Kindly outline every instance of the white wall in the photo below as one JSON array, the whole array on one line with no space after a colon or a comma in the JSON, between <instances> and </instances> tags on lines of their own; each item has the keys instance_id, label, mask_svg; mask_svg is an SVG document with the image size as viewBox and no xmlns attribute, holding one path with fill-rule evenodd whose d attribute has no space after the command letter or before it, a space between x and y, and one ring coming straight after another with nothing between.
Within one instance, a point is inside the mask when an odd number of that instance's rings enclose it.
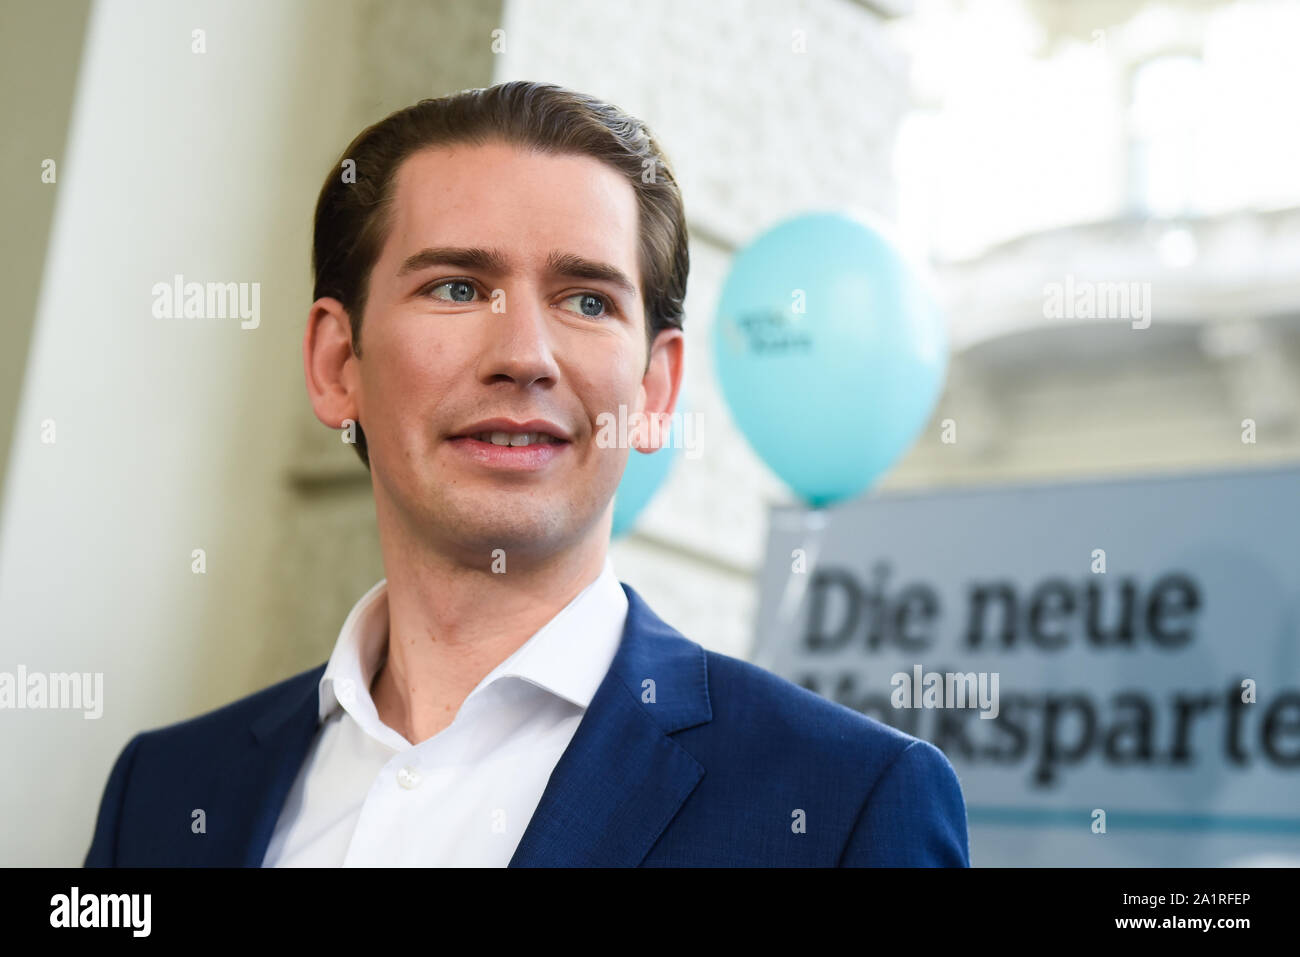
<instances>
[{"instance_id":1,"label":"white wall","mask_svg":"<svg viewBox=\"0 0 1300 957\"><path fill-rule=\"evenodd\" d=\"M421 3L411 18L376 16L372 4L307 0L178 3L100 0L92 11L43 279L27 374L14 429L0 543L0 671L103 672L105 710L97 721L70 711L0 710L5 772L0 787L0 865L76 865L88 849L98 802L112 762L133 733L200 713L285 676L267 671L265 648L279 640L276 588L284 585L277 548L293 496L289 475L299 423L310 416L302 382L300 341L310 300L310 230L315 198L328 167L359 127L395 98L391 76L365 66L392 53L392 33L428 23L437 10ZM260 327L243 330L238 319L157 319L151 288L178 273L196 281L260 282ZM453 52L429 68L426 43L410 71L430 93L462 62ZM207 574L191 573L191 549L206 549ZM192 53L192 30L206 30L206 53ZM42 442L42 421L54 420L56 442Z\"/></svg>"}]
</instances>

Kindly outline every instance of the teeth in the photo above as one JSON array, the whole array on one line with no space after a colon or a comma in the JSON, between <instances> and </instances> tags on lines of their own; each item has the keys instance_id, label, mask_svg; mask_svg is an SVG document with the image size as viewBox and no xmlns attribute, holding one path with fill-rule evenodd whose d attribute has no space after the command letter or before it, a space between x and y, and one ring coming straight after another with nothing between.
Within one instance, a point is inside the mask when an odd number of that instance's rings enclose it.
<instances>
[{"instance_id":1,"label":"teeth","mask_svg":"<svg viewBox=\"0 0 1300 957\"><path fill-rule=\"evenodd\" d=\"M521 447L538 444L550 444L556 441L552 436L544 433L510 433L502 431L477 433L474 438L480 441L489 443L499 446Z\"/></svg>"}]
</instances>

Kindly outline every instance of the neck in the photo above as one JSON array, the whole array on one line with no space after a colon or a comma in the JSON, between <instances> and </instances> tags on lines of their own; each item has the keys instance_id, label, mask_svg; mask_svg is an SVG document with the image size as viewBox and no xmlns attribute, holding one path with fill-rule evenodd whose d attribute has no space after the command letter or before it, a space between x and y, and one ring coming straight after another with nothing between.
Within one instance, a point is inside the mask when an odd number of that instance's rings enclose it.
<instances>
[{"instance_id":1,"label":"neck","mask_svg":"<svg viewBox=\"0 0 1300 957\"><path fill-rule=\"evenodd\" d=\"M611 513L576 545L544 558L529 559L510 552L505 573L493 570L489 562L466 563L464 559L437 549L380 516L381 548L386 571L389 624L386 659L372 684L372 694L380 720L414 744L430 738L452 723L464 700L486 675L512 654L599 576L605 562Z\"/></svg>"}]
</instances>

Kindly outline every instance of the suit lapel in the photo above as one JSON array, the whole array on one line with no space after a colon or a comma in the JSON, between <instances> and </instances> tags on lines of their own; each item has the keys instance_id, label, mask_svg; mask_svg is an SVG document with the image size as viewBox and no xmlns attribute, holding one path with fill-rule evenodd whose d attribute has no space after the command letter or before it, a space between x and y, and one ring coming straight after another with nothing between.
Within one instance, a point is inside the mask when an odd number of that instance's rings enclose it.
<instances>
[{"instance_id":1,"label":"suit lapel","mask_svg":"<svg viewBox=\"0 0 1300 957\"><path fill-rule=\"evenodd\" d=\"M557 764L509 866L636 866L641 862L703 776L705 770L670 734L711 720L704 650L662 622L627 584L622 585L630 603L620 647L566 751Z\"/></svg>"},{"instance_id":2,"label":"suit lapel","mask_svg":"<svg viewBox=\"0 0 1300 957\"><path fill-rule=\"evenodd\" d=\"M236 799L231 809L233 834L230 843L234 866L260 867L285 801L311 745L319 724L319 683L326 666L322 665L293 679L287 689L250 727L257 746L245 751L237 766L231 769L224 785L234 790Z\"/></svg>"}]
</instances>

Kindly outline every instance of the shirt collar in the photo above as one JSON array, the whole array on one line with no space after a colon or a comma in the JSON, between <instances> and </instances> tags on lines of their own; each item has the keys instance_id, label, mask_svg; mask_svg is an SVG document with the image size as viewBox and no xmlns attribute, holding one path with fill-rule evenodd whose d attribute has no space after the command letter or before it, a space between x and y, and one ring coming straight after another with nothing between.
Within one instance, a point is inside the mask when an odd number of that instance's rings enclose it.
<instances>
[{"instance_id":1,"label":"shirt collar","mask_svg":"<svg viewBox=\"0 0 1300 957\"><path fill-rule=\"evenodd\" d=\"M484 677L466 700L502 678L520 678L584 709L588 707L609 668L621 640L628 609L627 597L607 555L600 575L519 648ZM369 689L386 656L389 625L386 578L377 583L353 606L341 629L333 652L320 682L318 714L322 722L340 706L365 727L378 731L381 725ZM385 727L384 739L401 737Z\"/></svg>"}]
</instances>

